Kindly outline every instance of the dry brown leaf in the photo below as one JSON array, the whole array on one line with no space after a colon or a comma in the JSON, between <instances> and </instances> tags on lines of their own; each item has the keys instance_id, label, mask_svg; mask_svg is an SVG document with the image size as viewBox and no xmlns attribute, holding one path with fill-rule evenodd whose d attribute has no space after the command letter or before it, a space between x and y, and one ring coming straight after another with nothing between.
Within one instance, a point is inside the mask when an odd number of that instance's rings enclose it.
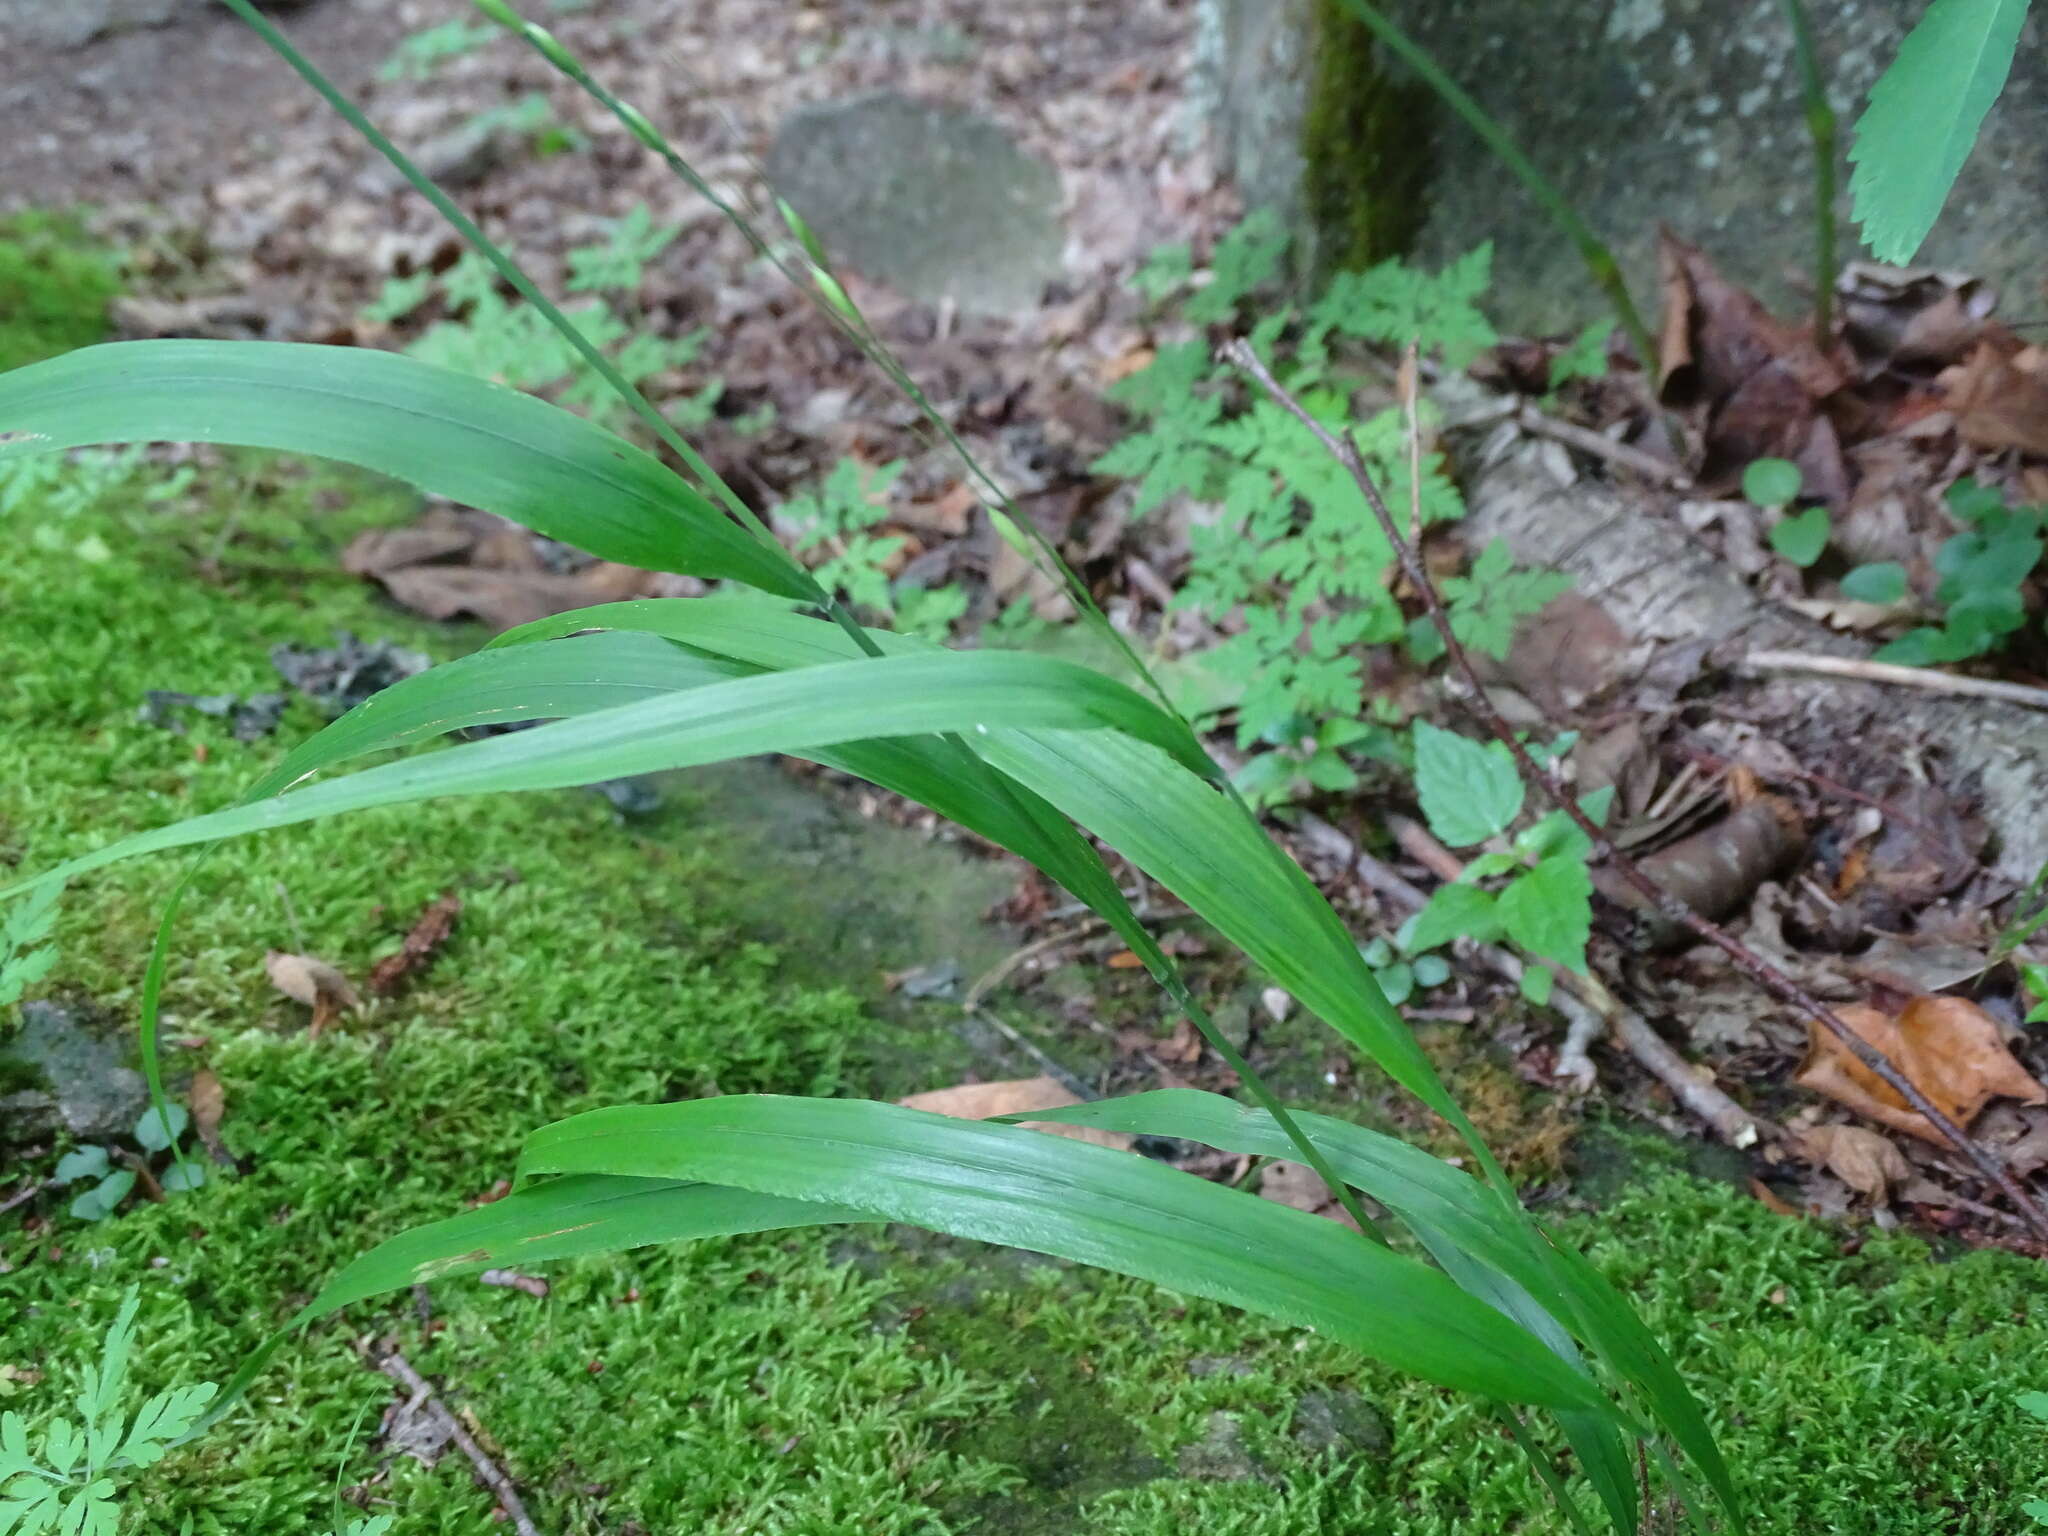
<instances>
[{"instance_id":1,"label":"dry brown leaf","mask_svg":"<svg viewBox=\"0 0 2048 1536\"><path fill-rule=\"evenodd\" d=\"M451 890L445 891L425 908L406 936L400 949L378 961L369 974L366 985L373 996L390 996L414 973L425 966L451 933L462 907L461 899Z\"/></svg>"},{"instance_id":2,"label":"dry brown leaf","mask_svg":"<svg viewBox=\"0 0 2048 1536\"><path fill-rule=\"evenodd\" d=\"M2032 361L2024 351L2016 353L1988 338L1961 364L1941 376L1949 408L1955 413L1957 430L1973 446L1992 451L2013 447L2037 456L2048 456L2048 376L2024 364Z\"/></svg>"},{"instance_id":3,"label":"dry brown leaf","mask_svg":"<svg viewBox=\"0 0 2048 1536\"><path fill-rule=\"evenodd\" d=\"M481 1284L497 1287L515 1289L537 1299L544 1299L549 1295L550 1286L546 1279L509 1269L495 1268L485 1270L479 1274L478 1279Z\"/></svg>"},{"instance_id":4,"label":"dry brown leaf","mask_svg":"<svg viewBox=\"0 0 2048 1536\"><path fill-rule=\"evenodd\" d=\"M1909 1179L1913 1172L1898 1147L1882 1134L1867 1128L1844 1124L1828 1124L1811 1127L1800 1136L1800 1150L1808 1159L1829 1169L1853 1190L1880 1204L1886 1200L1892 1187Z\"/></svg>"},{"instance_id":5,"label":"dry brown leaf","mask_svg":"<svg viewBox=\"0 0 2048 1536\"><path fill-rule=\"evenodd\" d=\"M1855 1006L1839 1009L1837 1014L1861 1038L1885 1055L1943 1114L1965 1128L1993 1097L2008 1097L2033 1105L2048 1104L2048 1093L2007 1050L1996 1020L1966 999L1925 996L1911 1001L1896 1020L1871 1007ZM1810 1025L1809 1050L1794 1080L1869 1118L1937 1145L1947 1145L1945 1137L1817 1023Z\"/></svg>"},{"instance_id":6,"label":"dry brown leaf","mask_svg":"<svg viewBox=\"0 0 2048 1536\"><path fill-rule=\"evenodd\" d=\"M897 1101L901 1106L966 1120L980 1120L1037 1109L1066 1108L1083 1102L1055 1078L1041 1076L1027 1079L958 1085L911 1096ZM1024 1127L1127 1151L1133 1142L1131 1136L1090 1127L1026 1121Z\"/></svg>"},{"instance_id":7,"label":"dry brown leaf","mask_svg":"<svg viewBox=\"0 0 2048 1536\"><path fill-rule=\"evenodd\" d=\"M1277 1159L1265 1167L1260 1176L1259 1191L1261 1197L1292 1208L1338 1221L1356 1230L1356 1226L1324 1181L1307 1164Z\"/></svg>"},{"instance_id":8,"label":"dry brown leaf","mask_svg":"<svg viewBox=\"0 0 2048 1536\"><path fill-rule=\"evenodd\" d=\"M313 956L291 954L273 950L266 954L265 967L269 978L279 991L312 1009L311 1031L317 1035L344 1010L355 1011L362 1007L361 1000L345 976L333 966Z\"/></svg>"},{"instance_id":9,"label":"dry brown leaf","mask_svg":"<svg viewBox=\"0 0 2048 1536\"><path fill-rule=\"evenodd\" d=\"M188 1090L188 1102L193 1130L212 1157L218 1162L227 1163L233 1161L220 1142L219 1127L224 1111L224 1090L217 1075L209 1068L202 1067L194 1072Z\"/></svg>"}]
</instances>

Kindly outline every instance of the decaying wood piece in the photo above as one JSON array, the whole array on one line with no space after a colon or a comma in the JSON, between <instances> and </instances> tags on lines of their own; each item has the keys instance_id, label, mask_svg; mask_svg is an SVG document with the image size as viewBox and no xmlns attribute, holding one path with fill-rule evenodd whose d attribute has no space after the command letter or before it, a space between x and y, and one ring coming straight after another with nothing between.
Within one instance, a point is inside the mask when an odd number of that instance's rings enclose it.
<instances>
[{"instance_id":1,"label":"decaying wood piece","mask_svg":"<svg viewBox=\"0 0 2048 1536\"><path fill-rule=\"evenodd\" d=\"M1705 664L1737 669L1756 652L1791 652L1861 661L1872 647L1761 598L1719 556L1695 540L1668 512L1663 494L1583 476L1560 477L1556 445L1522 438L1465 467L1468 514L1461 528L1476 547L1503 538L1519 563L1568 574L1580 595L1599 604L1633 645L1625 667L1638 677L1682 647L1697 652ZM1847 752L1869 762L1875 783L1932 744L1945 758L1952 783L1974 789L1997 839L1992 864L2002 876L2024 883L2048 860L2048 820L2037 813L2048 800L2048 715L1996 699L1928 696L1849 677L1730 675L1717 696L1747 717L1768 716L1773 734L1798 753L1833 760Z\"/></svg>"}]
</instances>

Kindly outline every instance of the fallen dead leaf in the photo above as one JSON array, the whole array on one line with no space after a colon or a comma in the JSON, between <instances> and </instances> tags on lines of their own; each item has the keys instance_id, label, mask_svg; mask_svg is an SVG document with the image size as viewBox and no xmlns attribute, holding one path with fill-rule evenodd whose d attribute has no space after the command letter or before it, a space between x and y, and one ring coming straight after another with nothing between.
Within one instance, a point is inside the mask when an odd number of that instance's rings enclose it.
<instances>
[{"instance_id":1,"label":"fallen dead leaf","mask_svg":"<svg viewBox=\"0 0 2048 1536\"><path fill-rule=\"evenodd\" d=\"M312 956L291 954L273 950L266 954L265 967L269 978L279 991L312 1009L311 1032L317 1035L343 1011L358 1011L362 1006L361 999L343 974L329 963Z\"/></svg>"},{"instance_id":2,"label":"fallen dead leaf","mask_svg":"<svg viewBox=\"0 0 2048 1536\"><path fill-rule=\"evenodd\" d=\"M1258 1192L1262 1198L1316 1215L1335 1220L1356 1230L1356 1226L1324 1181L1306 1164L1285 1160L1274 1160L1261 1172Z\"/></svg>"},{"instance_id":3,"label":"fallen dead leaf","mask_svg":"<svg viewBox=\"0 0 2048 1536\"><path fill-rule=\"evenodd\" d=\"M2037 456L2048 456L2048 377L2039 368L2038 348L2013 350L2008 336L1982 341L1964 362L1940 375L1948 406L1955 414L1957 431L1974 447L1994 451L2013 447Z\"/></svg>"},{"instance_id":4,"label":"fallen dead leaf","mask_svg":"<svg viewBox=\"0 0 2048 1536\"><path fill-rule=\"evenodd\" d=\"M400 949L378 961L367 978L367 988L374 996L392 996L408 978L425 966L450 935L462 908L462 900L451 890L443 892L422 911L403 941Z\"/></svg>"},{"instance_id":5,"label":"fallen dead leaf","mask_svg":"<svg viewBox=\"0 0 2048 1536\"><path fill-rule=\"evenodd\" d=\"M1849 1187L1877 1203L1885 1202L1893 1185L1904 1183L1913 1172L1897 1146L1880 1133L1863 1127L1844 1124L1826 1124L1809 1128L1800 1136L1800 1149L1810 1160L1829 1169Z\"/></svg>"},{"instance_id":6,"label":"fallen dead leaf","mask_svg":"<svg viewBox=\"0 0 2048 1536\"><path fill-rule=\"evenodd\" d=\"M1960 998L1922 996L1911 1001L1896 1019L1865 1005L1842 1008L1837 1013L1856 1034L1887 1057L1943 1113L1965 1129L1991 1099L2005 1096L2032 1105L2048 1104L2048 1091L2008 1052L1997 1022L1979 1006ZM1934 1127L1818 1024L1811 1024L1808 1052L1794 1078L1800 1085L1840 1102L1859 1114L1939 1146L1947 1143Z\"/></svg>"},{"instance_id":7,"label":"fallen dead leaf","mask_svg":"<svg viewBox=\"0 0 2048 1536\"><path fill-rule=\"evenodd\" d=\"M202 1067L195 1071L188 1089L188 1102L193 1130L214 1160L225 1165L234 1160L226 1151L219 1137L219 1129L224 1111L224 1090L217 1075L211 1069Z\"/></svg>"},{"instance_id":8,"label":"fallen dead leaf","mask_svg":"<svg viewBox=\"0 0 2048 1536\"><path fill-rule=\"evenodd\" d=\"M897 1101L901 1106L966 1120L980 1120L1037 1109L1065 1108L1083 1102L1055 1078L1041 1075L1035 1078L958 1085L915 1095ZM1130 1136L1089 1127L1026 1121L1024 1127L1127 1151L1133 1142Z\"/></svg>"},{"instance_id":9,"label":"fallen dead leaf","mask_svg":"<svg viewBox=\"0 0 2048 1536\"><path fill-rule=\"evenodd\" d=\"M1105 963L1114 969L1137 969L1142 967L1144 962L1132 950L1124 949L1111 954Z\"/></svg>"}]
</instances>

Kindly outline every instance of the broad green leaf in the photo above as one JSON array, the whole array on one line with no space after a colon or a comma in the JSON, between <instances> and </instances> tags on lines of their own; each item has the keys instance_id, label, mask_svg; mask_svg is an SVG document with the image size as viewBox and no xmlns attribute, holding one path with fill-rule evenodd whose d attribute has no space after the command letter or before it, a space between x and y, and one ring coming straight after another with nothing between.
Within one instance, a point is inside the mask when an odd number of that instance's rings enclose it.
<instances>
[{"instance_id":1,"label":"broad green leaf","mask_svg":"<svg viewBox=\"0 0 2048 1536\"><path fill-rule=\"evenodd\" d=\"M816 596L810 581L784 552L757 541L649 454L576 415L497 384L379 350L301 344L170 340L114 343L80 350L0 375L0 461L90 444L167 440L222 443L302 453L349 462L411 483L430 493L489 510L606 559L653 569L733 579L794 599Z\"/></svg>"},{"instance_id":2,"label":"broad green leaf","mask_svg":"<svg viewBox=\"0 0 2048 1536\"><path fill-rule=\"evenodd\" d=\"M1545 858L1503 890L1498 903L1499 917L1509 938L1529 953L1556 961L1581 974L1585 969L1585 949L1590 933L1592 884L1583 858L1559 853Z\"/></svg>"},{"instance_id":3,"label":"broad green leaf","mask_svg":"<svg viewBox=\"0 0 2048 1536\"><path fill-rule=\"evenodd\" d=\"M1525 964L1522 969L1519 981L1519 990L1524 999L1533 1005L1540 1007L1548 1005L1554 992L1555 977L1549 969L1541 965Z\"/></svg>"},{"instance_id":4,"label":"broad green leaf","mask_svg":"<svg viewBox=\"0 0 2048 1536\"><path fill-rule=\"evenodd\" d=\"M1285 988L1454 1125L1468 1125L1407 1029L1380 992L1349 933L1302 871L1221 792L1153 747L1115 733L996 729L963 737L976 754L1102 839L1208 919ZM645 629L742 661L779 668L818 666L858 654L850 637L835 627L756 600L646 600L591 608L506 633L497 644L517 645L602 622ZM871 638L890 655L930 654L932 646L906 637L870 630ZM1047 871L1095 906L1060 868ZM1106 902L1095 909L1118 921Z\"/></svg>"},{"instance_id":5,"label":"broad green leaf","mask_svg":"<svg viewBox=\"0 0 2048 1536\"><path fill-rule=\"evenodd\" d=\"M2018 1395L2014 1400L2021 1410L2037 1420L2048 1423L2048 1393L2037 1391L2029 1391Z\"/></svg>"},{"instance_id":6,"label":"broad green leaf","mask_svg":"<svg viewBox=\"0 0 2048 1536\"><path fill-rule=\"evenodd\" d=\"M1842 578L1841 587L1844 596L1859 601L1883 604L1897 603L1903 599L1908 589L1907 573L1903 565L1895 562L1880 562L1858 566L1850 571Z\"/></svg>"},{"instance_id":7,"label":"broad green leaf","mask_svg":"<svg viewBox=\"0 0 2048 1536\"><path fill-rule=\"evenodd\" d=\"M1825 549L1831 530L1827 509L1823 506L1813 506L1802 512L1782 517L1769 531L1769 541L1774 550L1795 565L1803 569L1814 564Z\"/></svg>"},{"instance_id":8,"label":"broad green leaf","mask_svg":"<svg viewBox=\"0 0 2048 1536\"><path fill-rule=\"evenodd\" d=\"M1511 1282L1513 1289L1496 1293L1503 1302L1537 1309L1513 1314L1555 1346L1558 1334L1545 1332L1537 1314L1567 1322L1618 1374L1638 1387L1651 1410L1707 1478L1730 1516L1740 1522L1740 1501L1702 1413L1664 1351L1626 1302L1583 1257L1532 1232L1482 1183L1407 1143L1331 1117L1301 1113L1298 1122L1345 1180L1386 1206L1445 1262L1447 1253L1461 1253ZM1236 1153L1287 1157L1286 1142L1268 1115L1225 1098L1192 1090L1168 1090L1031 1113L1033 1119L1095 1126L1138 1134L1178 1137Z\"/></svg>"},{"instance_id":9,"label":"broad green leaf","mask_svg":"<svg viewBox=\"0 0 2048 1536\"><path fill-rule=\"evenodd\" d=\"M1405 952L1415 955L1462 936L1490 943L1500 935L1500 924L1493 895L1477 886L1453 881L1437 888L1425 906L1400 929L1399 940Z\"/></svg>"},{"instance_id":10,"label":"broad green leaf","mask_svg":"<svg viewBox=\"0 0 2048 1536\"><path fill-rule=\"evenodd\" d=\"M1414 728L1415 774L1418 798L1433 833L1452 848L1473 846L1504 830L1521 810L1526 793L1510 751L1499 742L1482 743L1421 721Z\"/></svg>"},{"instance_id":11,"label":"broad green leaf","mask_svg":"<svg viewBox=\"0 0 2048 1536\"><path fill-rule=\"evenodd\" d=\"M1594 1387L1519 1326L1465 1295L1439 1273L1337 1225L1122 1152L1010 1126L962 1121L885 1104L737 1095L678 1103L600 1109L542 1128L529 1138L519 1166L521 1180L557 1173L700 1179L775 1196L851 1206L882 1218L1052 1255L1111 1270L1306 1326L1423 1379L1505 1401L1600 1409L1606 1404Z\"/></svg>"},{"instance_id":12,"label":"broad green leaf","mask_svg":"<svg viewBox=\"0 0 2048 1536\"><path fill-rule=\"evenodd\" d=\"M980 738L994 726L1125 727L1174 748L1185 759L1203 760L1190 732L1119 684L1074 664L1005 652L932 652L740 678L618 706L581 717L388 764L130 837L37 878L60 879L149 851L223 839L356 810L454 795L567 787L620 776L696 765L764 752L801 750L862 739L958 730Z\"/></svg>"},{"instance_id":13,"label":"broad green leaf","mask_svg":"<svg viewBox=\"0 0 2048 1536\"><path fill-rule=\"evenodd\" d=\"M2028 7L2027 0L1932 0L1869 95L1869 104L1857 124L1849 157L1855 167L1850 184L1854 214L1878 259L1901 266L1910 262L1934 224L1992 106L2005 84Z\"/></svg>"},{"instance_id":14,"label":"broad green leaf","mask_svg":"<svg viewBox=\"0 0 2048 1536\"><path fill-rule=\"evenodd\" d=\"M1795 464L1782 458L1766 457L1751 461L1744 469L1741 484L1745 499L1759 507L1776 507L1788 504L1799 496L1803 483L1801 473Z\"/></svg>"},{"instance_id":15,"label":"broad green leaf","mask_svg":"<svg viewBox=\"0 0 2048 1536\"><path fill-rule=\"evenodd\" d=\"M766 611L793 625L845 637L834 626L798 619L768 599L647 601L594 607L507 632L493 647L393 684L294 750L253 793L274 793L316 770L373 751L480 724L580 716L644 698L758 673L759 667L660 638L669 630L687 636L694 629L673 608L742 615ZM833 748L790 751L901 793L1026 858L1116 922L1123 904L1114 881L1075 830L1040 800L964 755L964 749L927 736L849 742ZM606 622L618 627L580 633Z\"/></svg>"}]
</instances>

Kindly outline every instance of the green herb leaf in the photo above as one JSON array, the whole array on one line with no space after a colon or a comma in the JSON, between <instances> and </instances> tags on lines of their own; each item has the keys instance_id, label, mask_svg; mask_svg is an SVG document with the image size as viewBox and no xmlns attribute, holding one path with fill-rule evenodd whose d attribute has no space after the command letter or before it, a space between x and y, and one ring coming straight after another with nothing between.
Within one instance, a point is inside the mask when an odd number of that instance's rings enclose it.
<instances>
[{"instance_id":1,"label":"green herb leaf","mask_svg":"<svg viewBox=\"0 0 2048 1536\"><path fill-rule=\"evenodd\" d=\"M1841 588L1844 595L1854 600L1880 604L1892 604L1903 600L1908 588L1907 573L1903 565L1895 562L1882 562L1857 566L1842 578Z\"/></svg>"},{"instance_id":2,"label":"green herb leaf","mask_svg":"<svg viewBox=\"0 0 2048 1536\"><path fill-rule=\"evenodd\" d=\"M1433 833L1451 848L1473 846L1504 830L1521 810L1526 793L1511 753L1499 742L1480 743L1421 721L1414 728L1415 770L1418 798Z\"/></svg>"},{"instance_id":3,"label":"green herb leaf","mask_svg":"<svg viewBox=\"0 0 2048 1536\"><path fill-rule=\"evenodd\" d=\"M1808 567L1817 561L1826 546L1830 531L1830 521L1825 506L1814 506L1802 512L1782 517L1770 530L1769 541L1775 551L1801 569Z\"/></svg>"},{"instance_id":4,"label":"green herb leaf","mask_svg":"<svg viewBox=\"0 0 2048 1536\"><path fill-rule=\"evenodd\" d=\"M1590 934L1592 885L1584 860L1566 855L1554 855L1543 860L1507 887L1498 901L1499 915L1510 939L1530 953L1553 960L1579 973L1585 972L1585 947Z\"/></svg>"},{"instance_id":5,"label":"green herb leaf","mask_svg":"<svg viewBox=\"0 0 2048 1536\"><path fill-rule=\"evenodd\" d=\"M1494 896L1477 886L1459 881L1440 886L1431 896L1427 904L1404 924L1398 938L1405 953L1417 955L1461 936L1484 943L1496 940L1502 931Z\"/></svg>"},{"instance_id":6,"label":"green herb leaf","mask_svg":"<svg viewBox=\"0 0 2048 1536\"><path fill-rule=\"evenodd\" d=\"M1910 263L1934 223L1974 143L1986 114L2003 89L2028 10L2027 0L1932 0L1871 92L1868 107L1858 121L1849 157L1855 167L1850 186L1855 215L1878 259L1898 266Z\"/></svg>"},{"instance_id":7,"label":"green herb leaf","mask_svg":"<svg viewBox=\"0 0 2048 1536\"><path fill-rule=\"evenodd\" d=\"M1785 459L1768 457L1755 460L1747 465L1742 476L1742 488L1745 499L1760 507L1784 506L1797 498L1802 488L1802 476L1796 465Z\"/></svg>"}]
</instances>

